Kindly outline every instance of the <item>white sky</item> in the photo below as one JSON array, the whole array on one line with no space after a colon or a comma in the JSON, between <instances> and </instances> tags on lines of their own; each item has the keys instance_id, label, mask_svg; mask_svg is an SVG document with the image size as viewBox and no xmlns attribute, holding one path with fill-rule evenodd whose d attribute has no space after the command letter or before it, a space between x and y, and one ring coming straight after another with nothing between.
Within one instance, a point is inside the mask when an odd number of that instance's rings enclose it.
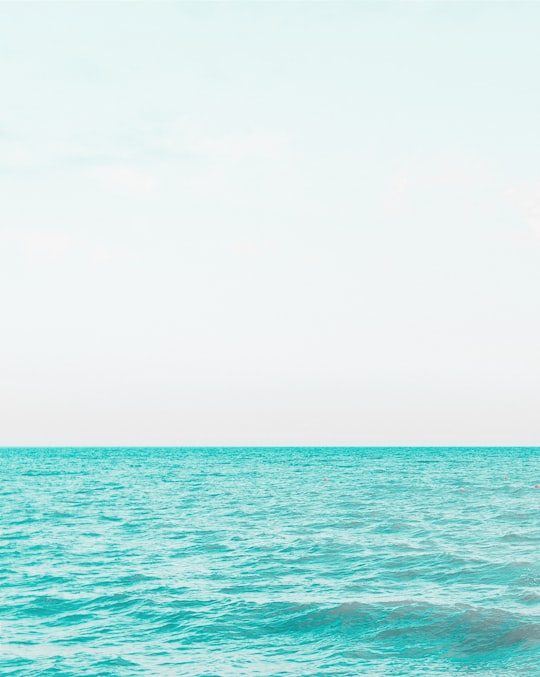
<instances>
[{"instance_id":1,"label":"white sky","mask_svg":"<svg viewBox=\"0 0 540 677\"><path fill-rule=\"evenodd\" d=\"M0 445L471 444L540 444L540 41L540 3L316 3L14 2L0 2Z\"/></svg>"}]
</instances>

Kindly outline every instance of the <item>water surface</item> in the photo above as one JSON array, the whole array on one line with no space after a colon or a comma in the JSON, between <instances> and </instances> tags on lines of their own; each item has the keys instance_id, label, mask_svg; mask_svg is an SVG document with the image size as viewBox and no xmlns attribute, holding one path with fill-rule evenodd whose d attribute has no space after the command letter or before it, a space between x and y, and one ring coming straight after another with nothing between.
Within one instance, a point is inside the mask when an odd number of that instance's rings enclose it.
<instances>
[{"instance_id":1,"label":"water surface","mask_svg":"<svg viewBox=\"0 0 540 677\"><path fill-rule=\"evenodd\" d=\"M48 676L228 675L347 676L540 675L540 488L540 452L536 449L344 448L102 449L0 449L0 675Z\"/></svg>"}]
</instances>

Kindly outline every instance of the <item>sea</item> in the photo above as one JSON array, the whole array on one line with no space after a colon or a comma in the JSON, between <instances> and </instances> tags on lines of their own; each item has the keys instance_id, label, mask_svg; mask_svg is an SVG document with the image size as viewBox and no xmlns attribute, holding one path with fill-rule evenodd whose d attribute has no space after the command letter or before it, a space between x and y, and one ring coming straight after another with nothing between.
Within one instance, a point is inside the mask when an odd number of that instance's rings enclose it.
<instances>
[{"instance_id":1,"label":"sea","mask_svg":"<svg viewBox=\"0 0 540 677\"><path fill-rule=\"evenodd\" d=\"M540 487L540 448L81 448L4 448L0 450L0 668L1 676L208 676L325 676L416 677L540 675Z\"/></svg>"}]
</instances>

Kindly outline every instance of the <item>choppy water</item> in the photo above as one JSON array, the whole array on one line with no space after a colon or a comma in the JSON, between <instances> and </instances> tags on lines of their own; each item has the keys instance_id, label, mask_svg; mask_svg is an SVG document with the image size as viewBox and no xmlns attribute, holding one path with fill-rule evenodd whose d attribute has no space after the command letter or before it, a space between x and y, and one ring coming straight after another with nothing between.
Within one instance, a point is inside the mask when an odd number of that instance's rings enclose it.
<instances>
[{"instance_id":1,"label":"choppy water","mask_svg":"<svg viewBox=\"0 0 540 677\"><path fill-rule=\"evenodd\" d=\"M540 453L537 449L6 449L0 450L0 675L136 676L141 675L322 675L335 676L540 675L540 488Z\"/></svg>"}]
</instances>

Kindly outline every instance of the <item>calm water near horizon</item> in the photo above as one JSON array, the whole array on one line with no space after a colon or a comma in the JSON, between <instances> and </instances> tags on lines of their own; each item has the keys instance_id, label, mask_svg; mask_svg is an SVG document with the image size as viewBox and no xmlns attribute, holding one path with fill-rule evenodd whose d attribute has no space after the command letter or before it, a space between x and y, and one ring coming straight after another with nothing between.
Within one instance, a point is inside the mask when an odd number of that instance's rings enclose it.
<instances>
[{"instance_id":1,"label":"calm water near horizon","mask_svg":"<svg viewBox=\"0 0 540 677\"><path fill-rule=\"evenodd\" d=\"M540 675L540 488L540 449L532 448L120 448L14 449L0 449L0 674L28 676L292 676L465 676Z\"/></svg>"}]
</instances>

